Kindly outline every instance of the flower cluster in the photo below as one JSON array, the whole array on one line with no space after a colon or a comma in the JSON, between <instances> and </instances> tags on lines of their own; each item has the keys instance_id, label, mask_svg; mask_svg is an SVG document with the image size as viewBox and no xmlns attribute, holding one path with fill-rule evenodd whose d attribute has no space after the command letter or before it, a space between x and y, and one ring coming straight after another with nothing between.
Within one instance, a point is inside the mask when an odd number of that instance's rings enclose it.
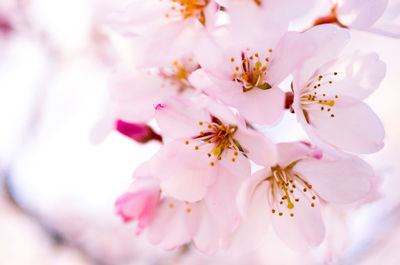
<instances>
[{"instance_id":1,"label":"flower cluster","mask_svg":"<svg viewBox=\"0 0 400 265\"><path fill-rule=\"evenodd\" d=\"M385 65L376 54L361 51L342 53L350 38L349 27L341 15L352 10L361 17L351 25L361 25L365 7L356 1L346 0L332 6L335 18L317 19L312 27L302 32L289 31L289 24L314 5L314 0L133 0L112 15L112 27L134 40L136 52L134 67L122 66L116 69L110 80L111 98L118 131L141 143L154 139L163 142L160 150L148 161L136 169L131 187L115 202L117 212L126 222L137 221L138 233L146 231L149 241L166 249L172 249L190 243L203 253L212 254L220 250L237 253L258 247L271 227L290 248L302 250L317 246L324 240L325 232L322 208L331 204L340 205L366 201L376 189L377 177L373 169L357 155L376 152L383 147L384 129L380 119L364 101L379 85L385 75ZM276 126L285 111L293 113L310 139L302 141L279 143L272 142L259 128ZM369 26L382 15L385 5L370 16ZM158 128L148 126L154 119Z\"/></svg>"}]
</instances>

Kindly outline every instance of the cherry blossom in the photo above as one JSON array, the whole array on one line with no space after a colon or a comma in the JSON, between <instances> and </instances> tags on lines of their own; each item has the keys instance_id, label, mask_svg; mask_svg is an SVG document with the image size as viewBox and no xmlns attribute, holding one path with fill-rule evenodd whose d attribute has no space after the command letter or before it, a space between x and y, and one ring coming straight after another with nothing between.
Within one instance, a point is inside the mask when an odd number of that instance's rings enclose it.
<instances>
[{"instance_id":1,"label":"cherry blossom","mask_svg":"<svg viewBox=\"0 0 400 265\"><path fill-rule=\"evenodd\" d=\"M305 63L294 79L294 100L293 107L298 120L315 143L324 146L329 146L356 153L374 153L383 147L384 129L380 120L367 104L362 101L376 89L385 75L385 65L376 54L357 52L338 57L339 50L346 45L348 38L347 32L332 25L322 25L313 28L305 33L316 40L320 45L313 57Z\"/></svg>"},{"instance_id":2,"label":"cherry blossom","mask_svg":"<svg viewBox=\"0 0 400 265\"><path fill-rule=\"evenodd\" d=\"M244 34L245 28L239 30L240 26L232 25L226 28L217 30L213 37L201 39L195 52L196 57L202 68L194 73L190 78L194 86L202 90L208 95L238 109L245 119L252 123L263 125L270 125L276 122L281 116L284 108L285 100L284 93L279 89L278 85L309 56L312 51L313 45L302 34L294 32L285 33L287 29L275 25L273 21L262 23L257 20L252 24L246 25L253 30Z\"/></svg>"},{"instance_id":3,"label":"cherry blossom","mask_svg":"<svg viewBox=\"0 0 400 265\"><path fill-rule=\"evenodd\" d=\"M154 244L159 244L163 249L170 250L179 247L187 243L193 242L194 246L199 250L207 254L212 254L216 252L224 242L224 238L230 232L234 230L238 223L239 217L235 201L235 196L239 187L237 184L233 190L231 185L232 177L230 174L221 175L217 182L210 190L203 200L196 201L191 203L187 201L178 200L167 195L160 189L159 183L148 163L145 163L138 167L134 174L134 181L127 192L122 195L115 203L117 213L125 222L129 222L137 220L138 234L142 233L145 229L149 241Z\"/></svg>"},{"instance_id":4,"label":"cherry blossom","mask_svg":"<svg viewBox=\"0 0 400 265\"><path fill-rule=\"evenodd\" d=\"M313 27L302 32L288 30L290 24L297 18L302 18L317 1L230 0L132 0L111 18L113 27L127 36L137 53L134 57L134 67L124 66L117 68L112 75L110 88L113 110L113 121L117 120L117 131L143 144L151 139L158 139L163 144L153 157L135 171L132 186L115 202L116 210L125 222L137 221L138 234L145 232L149 241L167 250L191 244L205 254L215 254L219 249L236 255L258 247L272 230L286 245L295 250L305 251L318 246L324 241L326 233L324 207L342 210L353 209L379 198L378 188L380 179L369 165L356 155L376 152L382 148L385 134L382 123L374 112L364 101L380 84L386 74L386 66L375 53L358 51L342 53L350 39L349 28L395 36L396 27L380 27L378 22L391 10L395 19L395 1L375 0L363 4L358 0L333 1L332 13L315 21ZM291 111L310 139L305 142L292 142L275 145L258 126L274 126L283 116L285 108ZM158 128L153 131L147 124L154 119ZM295 137L297 127L288 127Z\"/></svg>"},{"instance_id":5,"label":"cherry blossom","mask_svg":"<svg viewBox=\"0 0 400 265\"><path fill-rule=\"evenodd\" d=\"M195 70L200 67L191 56L186 56L176 60L168 67L160 67L156 69L150 69L136 70L126 66L117 68L110 78L110 91L113 109L116 117L125 121L135 123L140 123L147 122L153 118L154 114L154 108L164 97L189 94L195 90L188 79L189 75Z\"/></svg>"},{"instance_id":6,"label":"cherry blossom","mask_svg":"<svg viewBox=\"0 0 400 265\"><path fill-rule=\"evenodd\" d=\"M275 145L263 134L246 128L246 123L239 116L235 115L228 109L204 97L198 97L193 101L176 98L172 98L159 104L156 109L155 118L164 136L170 139L152 159L156 174L160 179L160 184L163 191L175 198L192 202L202 199L210 188L222 174L232 175L231 186L235 186L243 179L250 175L250 160L262 165L275 161ZM238 183L234 182L236 178Z\"/></svg>"},{"instance_id":7,"label":"cherry blossom","mask_svg":"<svg viewBox=\"0 0 400 265\"><path fill-rule=\"evenodd\" d=\"M131 186L131 190L121 195L115 203L116 213L121 216L125 223L137 219L138 221L138 229L137 233L139 234L147 227L149 223L152 219L155 212L157 204L160 198L160 192L159 187L156 180L148 178L138 178Z\"/></svg>"},{"instance_id":8,"label":"cherry blossom","mask_svg":"<svg viewBox=\"0 0 400 265\"><path fill-rule=\"evenodd\" d=\"M345 158L323 157L321 152L313 149L301 142L278 144L278 157L277 164L262 169L254 173L251 178L245 181L238 195L239 208L243 215L242 223L236 232L232 234L229 248L235 251L247 249L258 246L262 241L270 223L279 237L290 247L297 250L305 250L319 245L324 238L325 230L320 208L326 203L341 204L348 204L363 199L368 193L370 189L369 179L374 176L374 172L370 166L358 157L352 156Z\"/></svg>"},{"instance_id":9,"label":"cherry blossom","mask_svg":"<svg viewBox=\"0 0 400 265\"><path fill-rule=\"evenodd\" d=\"M145 1L139 0L130 0L111 16L111 23L116 30L121 32L126 35L133 37L137 44L136 49L140 50L138 56L142 56L140 60L142 65L147 66L156 66L169 64L175 60L175 58L180 57L192 51L197 39L203 34L207 27L213 27L215 24L215 19L218 9L216 3L212 0L149 0Z\"/></svg>"}]
</instances>

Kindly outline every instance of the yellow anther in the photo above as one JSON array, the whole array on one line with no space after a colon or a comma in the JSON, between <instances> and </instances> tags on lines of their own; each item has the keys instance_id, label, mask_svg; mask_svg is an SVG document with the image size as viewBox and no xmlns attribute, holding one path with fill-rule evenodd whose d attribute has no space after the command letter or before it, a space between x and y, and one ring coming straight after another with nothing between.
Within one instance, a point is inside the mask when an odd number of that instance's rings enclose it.
<instances>
[{"instance_id":1,"label":"yellow anther","mask_svg":"<svg viewBox=\"0 0 400 265\"><path fill-rule=\"evenodd\" d=\"M214 147L212 151L214 155L218 156L219 155L220 155L222 151L221 146L217 146L215 147Z\"/></svg>"}]
</instances>

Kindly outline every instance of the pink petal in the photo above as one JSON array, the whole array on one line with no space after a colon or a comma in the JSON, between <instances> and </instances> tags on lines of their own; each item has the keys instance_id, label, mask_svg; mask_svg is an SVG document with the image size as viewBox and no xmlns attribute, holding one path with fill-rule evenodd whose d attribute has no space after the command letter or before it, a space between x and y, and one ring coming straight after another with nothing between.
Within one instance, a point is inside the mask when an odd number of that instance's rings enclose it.
<instances>
[{"instance_id":1,"label":"pink petal","mask_svg":"<svg viewBox=\"0 0 400 265\"><path fill-rule=\"evenodd\" d=\"M345 95L362 100L368 96L378 87L385 76L386 72L386 68L385 63L380 60L377 54L373 53L368 53L356 52L352 54L344 56L333 62L331 62L320 68L321 73L330 73L337 72L338 74L332 84L330 84L328 89L334 91L340 95Z\"/></svg>"},{"instance_id":2,"label":"pink petal","mask_svg":"<svg viewBox=\"0 0 400 265\"><path fill-rule=\"evenodd\" d=\"M237 255L245 253L260 247L264 240L270 225L270 208L268 204L267 195L268 183L259 182L257 186L251 192L246 216L242 219L238 229L233 232L228 239L227 250L230 253Z\"/></svg>"},{"instance_id":3,"label":"pink petal","mask_svg":"<svg viewBox=\"0 0 400 265\"><path fill-rule=\"evenodd\" d=\"M154 174L158 179L159 177L161 189L168 195L181 200L192 202L200 200L204 197L207 192L210 185L214 182L218 172L215 167L210 166L210 161L207 155L210 151L209 146L200 146L199 150L195 150L194 144L185 145L185 139L173 141L165 145L153 158L151 162L154 168Z\"/></svg>"},{"instance_id":4,"label":"pink petal","mask_svg":"<svg viewBox=\"0 0 400 265\"><path fill-rule=\"evenodd\" d=\"M238 209L242 217L246 219L248 214L248 209L250 206L250 204L253 194L257 188L257 186L265 180L271 173L271 171L267 168L263 168L253 173L251 177L247 178L242 184L240 188L236 198L238 206Z\"/></svg>"},{"instance_id":5,"label":"pink petal","mask_svg":"<svg viewBox=\"0 0 400 265\"><path fill-rule=\"evenodd\" d=\"M169 98L161 103L160 106L156 109L155 118L163 134L175 139L178 138L188 138L199 135L200 131L198 123L200 122L207 122L211 120L210 116L207 112L196 107L196 106L192 101L178 98Z\"/></svg>"},{"instance_id":6,"label":"pink petal","mask_svg":"<svg viewBox=\"0 0 400 265\"><path fill-rule=\"evenodd\" d=\"M261 8L253 3L253 1L231 1L227 10L230 18L229 30L234 38L226 41L240 44L241 45L249 46L249 43L255 44L262 43L266 49L275 47L276 44L279 39L287 30L287 21L283 21L273 14L275 12L265 12L271 10L266 2L266 8ZM269 5L273 8L274 4ZM246 24L242 22L246 20Z\"/></svg>"},{"instance_id":7,"label":"pink petal","mask_svg":"<svg viewBox=\"0 0 400 265\"><path fill-rule=\"evenodd\" d=\"M232 105L236 107L239 111L249 122L262 125L271 125L275 123L282 117L284 108L285 100L285 93L281 91L278 87L274 87L267 90L263 90L256 88L244 93L238 95Z\"/></svg>"},{"instance_id":8,"label":"pink petal","mask_svg":"<svg viewBox=\"0 0 400 265\"><path fill-rule=\"evenodd\" d=\"M116 10L111 13L108 18L108 22L113 29L125 35L135 36L144 34L149 31L149 28L153 30L163 24L167 22L165 16L170 10L171 4L166 2L162 3L162 2L156 0L152 0L144 1L136 0L123 3L123 5L117 6Z\"/></svg>"},{"instance_id":9,"label":"pink petal","mask_svg":"<svg viewBox=\"0 0 400 265\"><path fill-rule=\"evenodd\" d=\"M350 203L362 199L369 192L370 188L369 179L373 178L375 174L372 168L362 160L354 156L350 158L330 161L306 159L301 161L292 169L298 172L307 179L317 193L326 201L334 203Z\"/></svg>"},{"instance_id":10,"label":"pink petal","mask_svg":"<svg viewBox=\"0 0 400 265\"><path fill-rule=\"evenodd\" d=\"M193 52L193 48L195 45L196 41L201 35L202 28L196 25L197 21L195 18L189 18L184 20L177 20L166 23L152 30L150 30L140 37L135 39L138 46L136 48L138 51L136 58L139 66L145 68L149 67L168 66L172 64L175 60Z\"/></svg>"},{"instance_id":11,"label":"pink petal","mask_svg":"<svg viewBox=\"0 0 400 265\"><path fill-rule=\"evenodd\" d=\"M229 124L234 124L240 126L245 127L246 125L245 121L238 116L234 114L234 113L229 107L206 96L200 96L195 99L196 103L196 105L206 110L211 114L216 117L224 123Z\"/></svg>"},{"instance_id":12,"label":"pink petal","mask_svg":"<svg viewBox=\"0 0 400 265\"><path fill-rule=\"evenodd\" d=\"M315 49L315 46L312 39L308 38L306 34L303 34L295 32L287 32L281 39L273 51L270 58L271 62L267 75L271 85L279 85L289 74L303 63L305 59L309 57Z\"/></svg>"},{"instance_id":13,"label":"pink petal","mask_svg":"<svg viewBox=\"0 0 400 265\"><path fill-rule=\"evenodd\" d=\"M231 65L230 61L231 55L224 49L223 45L217 40L228 37L226 31L219 30L210 35L203 34L203 37L199 39L195 47L194 52L196 59L199 63L201 67L206 73L211 75L219 79L230 80L232 75L231 70Z\"/></svg>"},{"instance_id":14,"label":"pink petal","mask_svg":"<svg viewBox=\"0 0 400 265\"><path fill-rule=\"evenodd\" d=\"M204 199L204 201L209 211L222 231L232 231L237 225L239 218L236 202L236 196L240 186L244 179L248 178L251 174L249 161L243 156L240 155L235 158L235 162L233 162L229 159L222 159L219 164L219 173L217 179L214 184L210 187L208 192ZM233 154L230 156L234 157Z\"/></svg>"},{"instance_id":15,"label":"pink petal","mask_svg":"<svg viewBox=\"0 0 400 265\"><path fill-rule=\"evenodd\" d=\"M340 22L347 26L351 28L360 29L366 29L370 27L378 20L385 10L388 4L388 0L372 0L368 1L358 0L347 0L345 1L341 1L337 9L337 14Z\"/></svg>"},{"instance_id":16,"label":"pink petal","mask_svg":"<svg viewBox=\"0 0 400 265\"><path fill-rule=\"evenodd\" d=\"M272 141L270 140L262 133L245 129L240 129L235 133L234 137L240 144L244 150L249 159L260 165L268 167L272 166L276 163L277 155L276 147Z\"/></svg>"},{"instance_id":17,"label":"pink petal","mask_svg":"<svg viewBox=\"0 0 400 265\"><path fill-rule=\"evenodd\" d=\"M281 166L281 167L285 167L301 158L303 158L309 155L312 155L315 151L308 145L303 142L290 142L286 143L281 143L277 144L277 148L278 158L277 164Z\"/></svg>"},{"instance_id":18,"label":"pink petal","mask_svg":"<svg viewBox=\"0 0 400 265\"><path fill-rule=\"evenodd\" d=\"M154 106L163 98L167 96L177 95L177 88L165 83L161 77L144 72L121 69L112 74L110 80L110 90L112 103L117 117L125 121L135 123L146 122L152 118L154 114Z\"/></svg>"},{"instance_id":19,"label":"pink petal","mask_svg":"<svg viewBox=\"0 0 400 265\"><path fill-rule=\"evenodd\" d=\"M338 26L330 24L325 24L323 25L315 26L305 32L304 35L308 38L312 40L315 46L315 49L312 54L304 63L301 69L301 76L302 80L300 86L303 87L307 84L308 80L320 66L336 58L347 44L350 39L350 35L348 30L340 28Z\"/></svg>"},{"instance_id":20,"label":"pink petal","mask_svg":"<svg viewBox=\"0 0 400 265\"><path fill-rule=\"evenodd\" d=\"M305 0L301 1L293 0L282 0L278 1L272 0L263 0L261 6L264 9L272 13L277 14L277 19L284 20L289 20L303 15L310 11L313 7L316 1L312 0Z\"/></svg>"},{"instance_id":21,"label":"pink petal","mask_svg":"<svg viewBox=\"0 0 400 265\"><path fill-rule=\"evenodd\" d=\"M203 253L208 255L212 255L216 253L219 248L220 234L218 227L218 225L208 211L206 206L201 202L198 209L201 213L198 220L199 222L198 230L197 231L193 238L193 242L196 248Z\"/></svg>"},{"instance_id":22,"label":"pink petal","mask_svg":"<svg viewBox=\"0 0 400 265\"><path fill-rule=\"evenodd\" d=\"M124 194L115 202L115 206L117 214L121 216L125 222L127 222L136 219L138 220L139 233L145 228L152 219L160 196L159 188L158 184L148 177L144 179L138 179L131 185L130 191Z\"/></svg>"},{"instance_id":23,"label":"pink petal","mask_svg":"<svg viewBox=\"0 0 400 265\"><path fill-rule=\"evenodd\" d=\"M152 221L149 226L147 235L150 242L154 244L160 244L163 249L169 250L173 249L182 245L190 241L191 238L186 228L185 217L186 212L184 203L177 201L173 199L167 198L158 206L158 209Z\"/></svg>"},{"instance_id":24,"label":"pink petal","mask_svg":"<svg viewBox=\"0 0 400 265\"><path fill-rule=\"evenodd\" d=\"M319 106L315 106L312 110L308 112L310 123L314 130L316 135L328 143L336 147L349 151L359 153L371 153L380 150L383 146L383 141L385 134L383 126L380 120L366 103L347 97L343 96L336 100L331 112L321 111Z\"/></svg>"},{"instance_id":25,"label":"pink petal","mask_svg":"<svg viewBox=\"0 0 400 265\"><path fill-rule=\"evenodd\" d=\"M137 218L141 212L145 207L147 200L147 195L148 195L145 190L144 192L136 193L126 193L119 197L115 203L115 206L117 214L121 216L123 218L124 222L127 222Z\"/></svg>"},{"instance_id":26,"label":"pink petal","mask_svg":"<svg viewBox=\"0 0 400 265\"><path fill-rule=\"evenodd\" d=\"M302 191L295 190L293 195L301 200L295 203L295 206L291 211L284 206L276 212L272 214L271 218L273 226L276 232L281 239L283 241L290 247L295 250L304 251L308 250L309 248L318 246L324 238L325 234L325 228L322 219L320 206L318 201L313 201L314 207L311 207L310 199L306 198L301 192ZM281 216L278 214L280 211L283 215ZM293 216L289 216L292 212Z\"/></svg>"}]
</instances>

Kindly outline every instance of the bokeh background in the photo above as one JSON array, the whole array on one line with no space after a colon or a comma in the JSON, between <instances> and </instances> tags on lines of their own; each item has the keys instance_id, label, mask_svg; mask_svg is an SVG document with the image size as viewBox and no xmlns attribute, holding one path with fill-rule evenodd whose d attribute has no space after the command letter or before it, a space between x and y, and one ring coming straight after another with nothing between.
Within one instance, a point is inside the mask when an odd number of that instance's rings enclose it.
<instances>
[{"instance_id":1,"label":"bokeh background","mask_svg":"<svg viewBox=\"0 0 400 265\"><path fill-rule=\"evenodd\" d=\"M375 201L348 214L334 208L328 209L324 214L329 218L327 242L309 253L296 253L286 248L271 232L271 242L245 257L203 256L189 246L170 252L165 252L155 246L149 245L144 237L135 237L133 225L126 225L114 214L113 205L115 199L129 186L134 168L149 158L159 147L158 143L138 144L112 130L108 100L108 74L123 60L135 60L131 40L115 33L107 24L108 14L121 0L0 0L0 265L51 264L123 265L150 264L158 265L169 264L235 264L240 265L275 264L400 264L400 171L400 41L363 32L352 31L352 40L346 51L358 50L376 51L387 64L387 75L379 89L367 100L383 121L387 132L385 147L378 153L365 157L383 178L380 188L381 196ZM268 132L276 141L301 140L304 135L287 129L294 125L294 116L288 113L279 126ZM307 28L315 18L329 13L329 0L319 0L317 5L290 27L299 30Z\"/></svg>"}]
</instances>

